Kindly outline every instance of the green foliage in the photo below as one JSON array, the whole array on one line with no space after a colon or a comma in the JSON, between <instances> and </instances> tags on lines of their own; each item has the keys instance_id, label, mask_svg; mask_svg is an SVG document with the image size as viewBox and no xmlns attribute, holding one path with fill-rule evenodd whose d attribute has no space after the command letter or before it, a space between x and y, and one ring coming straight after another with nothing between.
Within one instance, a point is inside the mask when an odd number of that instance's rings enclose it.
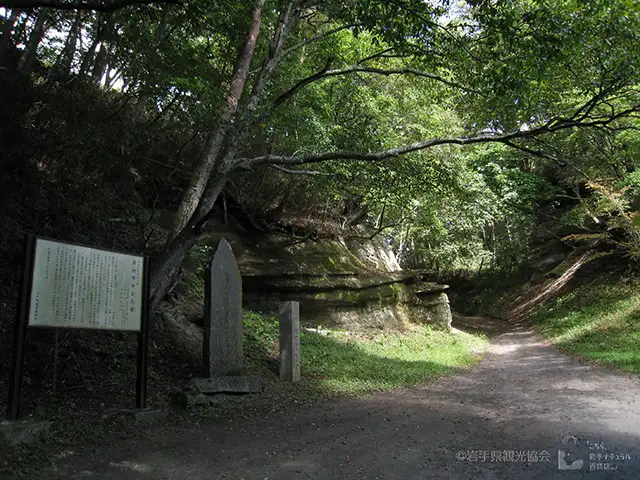
<instances>
[{"instance_id":1,"label":"green foliage","mask_svg":"<svg viewBox=\"0 0 640 480\"><path fill-rule=\"evenodd\" d=\"M637 291L640 286L637 282L612 282L607 279L594 281L557 298L538 312L533 318L539 329L559 348L597 362L616 367L636 374L640 372L640 296Z\"/></svg>"},{"instance_id":2,"label":"green foliage","mask_svg":"<svg viewBox=\"0 0 640 480\"><path fill-rule=\"evenodd\" d=\"M638 106L640 10L628 0L531 2L527 0L447 2L363 0L304 2L299 18L288 33L283 54L253 111L242 112L265 61L274 53L270 42L285 1L269 0L266 7L245 93L239 100L241 114L226 144L240 145L238 155L249 158L267 153L288 155L346 150L369 153L433 138L460 137L475 133L525 130L545 122L554 125L582 118L604 119L611 113ZM610 233L620 247L635 257L638 180L634 177L640 144L637 119L630 115L599 129L572 129L534 141L488 146L441 146L377 162L341 161L316 166L321 173L302 181L283 181L280 174L257 172L269 181L245 183L246 193L232 191L236 199L254 197L245 210L267 217L265 224L291 227L294 206L304 206L306 217L336 224L342 199L353 196L368 208L368 222L379 224L405 266L450 271L477 272L487 268L511 274L528 260L532 237L541 225L553 235ZM122 177L130 166L116 162L121 156L152 159L169 167L166 183L156 180L145 185L147 203L173 205L183 186L180 180L192 172L202 153L202 140L217 126L239 47L249 26L252 2L202 0L168 5L144 5L111 13L52 11L39 50L38 80L51 96L72 79L78 84L99 83L128 116L112 136L105 124L121 122L117 110L53 126L55 142L99 171L104 167L78 139L91 138L102 158L109 145L116 145L104 165L119 164ZM13 46L20 52L36 13L21 13L12 34ZM589 182L615 192L624 190L624 208L613 208L606 195L584 189ZM73 61L67 71L59 72L77 21L81 21L82 38L72 50ZM357 67L377 69L378 73L367 72L319 75ZM250 186L279 189L264 201ZM34 125L41 121L35 104L27 121ZM67 140L61 131L79 126L80 133ZM307 220L298 227L318 232L322 230ZM92 103L76 99L58 106L63 112L75 103ZM409 69L422 75L380 73ZM89 177L96 174L83 167L74 174ZM166 151L182 152L179 159L166 158ZM334 226L323 230L334 236L342 231ZM313 202L324 207L305 208Z\"/></svg>"},{"instance_id":3,"label":"green foliage","mask_svg":"<svg viewBox=\"0 0 640 480\"><path fill-rule=\"evenodd\" d=\"M462 332L452 333L434 330L427 326L414 328L404 333L392 332L373 334L358 334L340 330L320 329L316 332L301 330L301 371L304 389L332 396L359 395L375 391L418 385L440 375L454 372L475 363L487 344L486 337L479 335L473 335ZM245 350L254 368L266 359L277 360L278 352L277 344L279 328L277 318L246 311L244 316L245 338Z\"/></svg>"},{"instance_id":4,"label":"green foliage","mask_svg":"<svg viewBox=\"0 0 640 480\"><path fill-rule=\"evenodd\" d=\"M501 315L505 306L513 297L514 293L531 279L532 269L524 262L507 274L501 269L484 269L474 276L470 282L459 289L455 304L455 311L468 315Z\"/></svg>"},{"instance_id":5,"label":"green foliage","mask_svg":"<svg viewBox=\"0 0 640 480\"><path fill-rule=\"evenodd\" d=\"M471 98L474 121L478 119L478 114L497 129L512 129L535 118L552 118L556 115L563 116L578 102L621 81L634 85L640 72L638 59L636 34L640 20L640 11L634 2L620 1L584 2L576 0L537 2L523 0L507 2L472 2L458 21L472 29L466 55L460 55L456 70L485 95Z\"/></svg>"},{"instance_id":6,"label":"green foliage","mask_svg":"<svg viewBox=\"0 0 640 480\"><path fill-rule=\"evenodd\" d=\"M254 366L263 364L267 358L277 358L279 354L278 348L279 328L279 322L276 317L263 315L257 312L247 311L243 311L243 317L244 339L244 347L245 355Z\"/></svg>"},{"instance_id":7,"label":"green foliage","mask_svg":"<svg viewBox=\"0 0 640 480\"><path fill-rule=\"evenodd\" d=\"M627 173L621 181L616 184L616 187L621 190L626 188L626 192L630 200L633 201L640 197L640 171L638 170ZM638 140L640 140L640 135L638 135ZM640 151L639 147L636 151Z\"/></svg>"},{"instance_id":8,"label":"green foliage","mask_svg":"<svg viewBox=\"0 0 640 480\"><path fill-rule=\"evenodd\" d=\"M157 241L158 228L150 220L153 208L163 208L167 199L176 194L167 186L166 176L170 169L157 167L174 161L184 143L184 130L180 124L164 124L160 122L143 129L115 92L104 91L91 85L31 84L23 78L9 79L3 78L0 90L1 116L12 120L0 124L0 136L4 144L0 185L1 204L6 207L1 218L8 226L15 222L14 228L4 228L0 234L0 249L9 252L18 251L24 231L32 231L42 235L102 246L138 252ZM190 155L197 145L193 143L182 148L182 155ZM117 114L117 120L108 119Z\"/></svg>"}]
</instances>

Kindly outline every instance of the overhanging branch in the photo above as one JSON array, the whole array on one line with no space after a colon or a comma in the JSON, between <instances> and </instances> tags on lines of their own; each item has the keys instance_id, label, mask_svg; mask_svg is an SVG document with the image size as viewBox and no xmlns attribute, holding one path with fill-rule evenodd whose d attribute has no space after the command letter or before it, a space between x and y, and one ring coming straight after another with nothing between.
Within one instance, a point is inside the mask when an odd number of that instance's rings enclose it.
<instances>
[{"instance_id":1,"label":"overhanging branch","mask_svg":"<svg viewBox=\"0 0 640 480\"><path fill-rule=\"evenodd\" d=\"M434 80L454 88L471 93L478 93L478 92L440 76L426 72L411 68L384 69L359 65L346 68L328 70L329 61L326 68L300 81L276 99L275 103L276 107L294 95L298 91L305 86L316 81L327 78L351 74L352 73L367 73L387 76L394 75L411 75Z\"/></svg>"},{"instance_id":2,"label":"overhanging branch","mask_svg":"<svg viewBox=\"0 0 640 480\"><path fill-rule=\"evenodd\" d=\"M271 111L276 109L291 98L299 90L305 86L309 84L324 78L329 70L331 63L333 59L329 58L326 63L325 67L321 70L314 74L300 81L295 85L291 88L282 94L275 100L271 109L269 110Z\"/></svg>"},{"instance_id":3,"label":"overhanging branch","mask_svg":"<svg viewBox=\"0 0 640 480\"><path fill-rule=\"evenodd\" d=\"M400 2L393 0L388 0L390 3L395 5L401 9L406 11L433 28L441 29L449 37L461 48L465 51L470 58L478 59L477 57L471 53L465 44L455 35L450 32L448 27L445 26L436 21L433 21L418 11ZM461 25L459 26L465 29L465 26Z\"/></svg>"},{"instance_id":4,"label":"overhanging branch","mask_svg":"<svg viewBox=\"0 0 640 480\"><path fill-rule=\"evenodd\" d=\"M394 50L394 47L390 47L369 56L366 57L362 59L357 62L357 65L361 65L365 63L374 59L379 58L385 55Z\"/></svg>"},{"instance_id":5,"label":"overhanging branch","mask_svg":"<svg viewBox=\"0 0 640 480\"><path fill-rule=\"evenodd\" d=\"M371 240L385 230L397 227L401 225L407 220L404 216L400 221L390 224L377 227L374 232L369 235L354 235L354 234L347 236L350 238L362 239L367 240Z\"/></svg>"},{"instance_id":6,"label":"overhanging branch","mask_svg":"<svg viewBox=\"0 0 640 480\"><path fill-rule=\"evenodd\" d=\"M343 75L351 73L369 73L387 76L392 75L412 75L437 81L451 87L471 93L480 93L476 91L438 75L433 74L416 69L410 68L384 69L359 65L342 69L331 70L325 73L324 77L330 77Z\"/></svg>"},{"instance_id":7,"label":"overhanging branch","mask_svg":"<svg viewBox=\"0 0 640 480\"><path fill-rule=\"evenodd\" d=\"M507 144L514 140L532 138L542 135L575 128L588 128L604 126L640 110L640 104L633 107L619 112L606 118L599 118L582 121L567 121L559 122L555 119L530 130L520 130L503 134L487 133L470 136L435 138L395 148L374 152L339 151L292 156L280 155L267 155L250 158L239 158L235 163L235 168L249 168L265 164L290 165L297 165L335 160L379 161L392 158L442 145L466 145L488 143L500 143Z\"/></svg>"},{"instance_id":8,"label":"overhanging branch","mask_svg":"<svg viewBox=\"0 0 640 480\"><path fill-rule=\"evenodd\" d=\"M284 167L277 165L270 165L268 166L284 173L295 175L310 175L331 176L335 177L340 176L344 176L340 173L324 172L312 170L297 170L288 169Z\"/></svg>"},{"instance_id":9,"label":"overhanging branch","mask_svg":"<svg viewBox=\"0 0 640 480\"><path fill-rule=\"evenodd\" d=\"M345 75L353 73L369 73L387 76L392 75L411 75L431 79L469 93L480 93L476 91L446 79L437 75L410 68L384 69L356 65L348 68L329 70L330 65L333 59L330 58L323 69L301 80L289 89L276 98L271 108L266 112L265 116L278 108L290 99L300 90L306 86L317 81L327 78Z\"/></svg>"},{"instance_id":10,"label":"overhanging branch","mask_svg":"<svg viewBox=\"0 0 640 480\"><path fill-rule=\"evenodd\" d=\"M590 178L588 174L571 163L570 163L565 160L561 160L552 155L551 155L539 150L535 150L522 145L517 144L508 140L503 142L506 145L512 148L522 151L531 155L550 160L560 167L568 167L572 169L587 179Z\"/></svg>"}]
</instances>

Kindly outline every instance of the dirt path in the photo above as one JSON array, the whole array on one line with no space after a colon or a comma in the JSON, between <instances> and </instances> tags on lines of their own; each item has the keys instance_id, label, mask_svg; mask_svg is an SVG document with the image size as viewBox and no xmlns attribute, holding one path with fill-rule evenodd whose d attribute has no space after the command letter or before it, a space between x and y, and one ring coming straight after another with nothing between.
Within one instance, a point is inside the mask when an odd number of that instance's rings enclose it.
<instances>
[{"instance_id":1,"label":"dirt path","mask_svg":"<svg viewBox=\"0 0 640 480\"><path fill-rule=\"evenodd\" d=\"M422 388L378 394L311 409L296 415L276 415L257 421L235 421L227 426L203 427L196 431L180 432L156 442L123 444L119 449L100 453L92 458L75 458L55 473L50 471L43 478L59 478L203 480L232 479L260 480L351 479L606 479L640 479L640 380L580 362L556 351L525 326L495 336L489 356L474 369ZM559 470L558 449L565 449L567 463L582 460L582 468L574 471Z\"/></svg>"}]
</instances>

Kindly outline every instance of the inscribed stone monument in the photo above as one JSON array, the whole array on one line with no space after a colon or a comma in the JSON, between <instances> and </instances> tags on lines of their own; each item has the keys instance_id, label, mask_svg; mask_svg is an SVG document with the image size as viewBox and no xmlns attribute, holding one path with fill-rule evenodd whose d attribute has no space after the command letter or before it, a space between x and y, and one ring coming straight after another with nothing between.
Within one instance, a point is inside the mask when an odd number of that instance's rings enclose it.
<instances>
[{"instance_id":1,"label":"inscribed stone monument","mask_svg":"<svg viewBox=\"0 0 640 480\"><path fill-rule=\"evenodd\" d=\"M299 302L295 301L288 301L283 304L279 313L280 335L279 339L280 349L280 378L285 381L296 382L300 380L300 329Z\"/></svg>"},{"instance_id":2,"label":"inscribed stone monument","mask_svg":"<svg viewBox=\"0 0 640 480\"><path fill-rule=\"evenodd\" d=\"M230 245L226 240L222 239L218 244L206 273L205 282L204 340L203 344L204 376L209 377L232 374L240 372L243 366L243 336L242 313L242 281L238 266Z\"/></svg>"}]
</instances>

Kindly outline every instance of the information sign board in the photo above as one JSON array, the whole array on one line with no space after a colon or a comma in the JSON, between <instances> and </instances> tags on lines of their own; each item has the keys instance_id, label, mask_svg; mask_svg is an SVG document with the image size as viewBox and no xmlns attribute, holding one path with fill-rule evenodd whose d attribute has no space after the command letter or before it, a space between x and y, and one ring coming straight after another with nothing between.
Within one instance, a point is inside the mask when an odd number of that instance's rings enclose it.
<instances>
[{"instance_id":1,"label":"information sign board","mask_svg":"<svg viewBox=\"0 0 640 480\"><path fill-rule=\"evenodd\" d=\"M142 288L144 257L37 238L36 241L30 302L29 326L35 326L135 331L140 331L143 293Z\"/></svg>"}]
</instances>

